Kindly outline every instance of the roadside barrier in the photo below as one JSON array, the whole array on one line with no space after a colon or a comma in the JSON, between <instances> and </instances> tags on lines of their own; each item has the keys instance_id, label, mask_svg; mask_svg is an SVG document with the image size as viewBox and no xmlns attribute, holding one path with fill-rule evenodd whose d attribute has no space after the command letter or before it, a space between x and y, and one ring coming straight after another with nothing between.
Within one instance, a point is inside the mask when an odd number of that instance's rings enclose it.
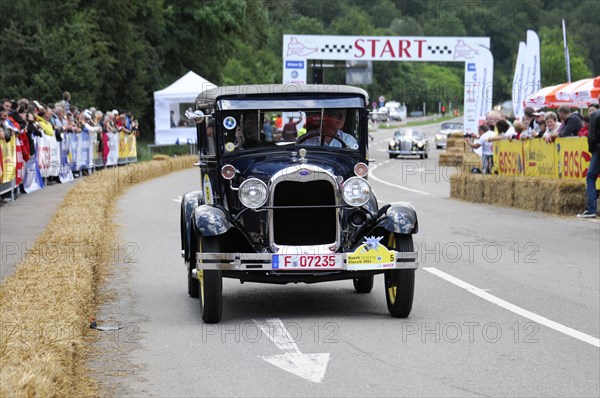
<instances>
[{"instance_id":1,"label":"roadside barrier","mask_svg":"<svg viewBox=\"0 0 600 398\"><path fill-rule=\"evenodd\" d=\"M480 164L470 164L465 166L462 173L450 176L451 197L478 203L484 203L545 212L562 215L574 215L586 209L585 180L591 157L586 137L571 137L569 138L559 138L553 143L549 144L540 139L521 141L498 141L494 143L494 169L491 175L472 174L467 171L474 167L480 167ZM600 179L596 179L596 187L600 190Z\"/></svg>"},{"instance_id":2,"label":"roadside barrier","mask_svg":"<svg viewBox=\"0 0 600 398\"><path fill-rule=\"evenodd\" d=\"M117 133L108 133L107 152L106 158L104 160L102 144L98 139L93 138L85 131L81 133L68 133L62 134L62 142L57 142L56 137L44 134L40 137L35 137L34 142L36 149L37 165L42 178L58 177L62 171L69 170L78 173L84 171L91 173L95 170L103 167L129 164L137 161L137 143L135 134ZM11 193L11 199L14 200L15 189L22 183L25 178L26 169L19 138L16 136L8 142L0 139L0 194ZM31 167L28 172L35 171Z\"/></svg>"}]
</instances>

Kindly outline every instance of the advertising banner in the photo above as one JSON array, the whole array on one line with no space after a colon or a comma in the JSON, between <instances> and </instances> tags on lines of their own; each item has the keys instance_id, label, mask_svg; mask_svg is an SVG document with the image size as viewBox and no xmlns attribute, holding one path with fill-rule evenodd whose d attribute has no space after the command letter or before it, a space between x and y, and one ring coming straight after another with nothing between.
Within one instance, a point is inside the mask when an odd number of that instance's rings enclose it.
<instances>
[{"instance_id":1,"label":"advertising banner","mask_svg":"<svg viewBox=\"0 0 600 398\"><path fill-rule=\"evenodd\" d=\"M523 175L524 170L523 157L523 143L520 141L513 141L503 140L494 142L493 147L493 154L494 170L498 172L498 174L505 175L510 175L514 176Z\"/></svg>"},{"instance_id":2,"label":"advertising banner","mask_svg":"<svg viewBox=\"0 0 600 398\"><path fill-rule=\"evenodd\" d=\"M570 138L559 138L555 141L556 159L556 165L555 176L558 178L576 178L574 179L584 178L587 176L587 172L591 158L591 154L587 150L588 146L587 141L587 137L574 137Z\"/></svg>"},{"instance_id":3,"label":"advertising banner","mask_svg":"<svg viewBox=\"0 0 600 398\"><path fill-rule=\"evenodd\" d=\"M38 154L38 163L41 174L43 178L51 177L59 175L60 157L60 151L58 142L56 141L56 137L44 134L36 139L37 143L36 147Z\"/></svg>"},{"instance_id":4,"label":"advertising banner","mask_svg":"<svg viewBox=\"0 0 600 398\"><path fill-rule=\"evenodd\" d=\"M558 138L554 143L548 144L540 139L536 139L524 141L499 141L494 143L494 171L501 175L507 175L564 179L578 179L585 180L591 159L591 155L588 151L587 137L570 137L568 138ZM596 179L596 186L600 191L600 179Z\"/></svg>"},{"instance_id":5,"label":"advertising banner","mask_svg":"<svg viewBox=\"0 0 600 398\"><path fill-rule=\"evenodd\" d=\"M12 181L16 176L16 161L17 163L16 154L16 139L11 139L8 143L4 139L0 139L0 150L2 153L2 177L1 175L0 183L6 183Z\"/></svg>"},{"instance_id":6,"label":"advertising banner","mask_svg":"<svg viewBox=\"0 0 600 398\"><path fill-rule=\"evenodd\" d=\"M527 46L525 42L520 42L518 52L513 80L512 93L512 101L514 116L520 118L524 115L523 98L523 88L525 81L525 69Z\"/></svg>"},{"instance_id":7,"label":"advertising banner","mask_svg":"<svg viewBox=\"0 0 600 398\"><path fill-rule=\"evenodd\" d=\"M532 139L524 142L525 172L525 176L534 177L555 178L555 145L546 143L543 139Z\"/></svg>"},{"instance_id":8,"label":"advertising banner","mask_svg":"<svg viewBox=\"0 0 600 398\"><path fill-rule=\"evenodd\" d=\"M119 152L119 133L108 133L109 141L108 143L109 147L109 151L107 159L107 166L112 166L118 164Z\"/></svg>"}]
</instances>

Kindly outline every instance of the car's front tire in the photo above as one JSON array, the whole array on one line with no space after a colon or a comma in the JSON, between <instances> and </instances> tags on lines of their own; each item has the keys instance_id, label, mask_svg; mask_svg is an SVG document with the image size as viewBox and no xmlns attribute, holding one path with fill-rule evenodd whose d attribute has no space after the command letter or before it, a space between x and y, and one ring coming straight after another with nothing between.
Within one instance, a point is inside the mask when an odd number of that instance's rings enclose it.
<instances>
[{"instance_id":1,"label":"car's front tire","mask_svg":"<svg viewBox=\"0 0 600 398\"><path fill-rule=\"evenodd\" d=\"M192 276L192 274L191 270L195 266L191 264L186 262L188 267L188 273L187 277L188 281L188 295L193 298L198 298L199 296L199 283L197 279Z\"/></svg>"},{"instance_id":2,"label":"car's front tire","mask_svg":"<svg viewBox=\"0 0 600 398\"><path fill-rule=\"evenodd\" d=\"M415 269L396 269L385 272L385 286L386 300L389 313L394 317L400 318L404 318L408 317L412 309L414 293ZM388 245L388 249L393 249L399 252L413 252L414 250L412 235L408 234L390 234Z\"/></svg>"},{"instance_id":3,"label":"car's front tire","mask_svg":"<svg viewBox=\"0 0 600 398\"><path fill-rule=\"evenodd\" d=\"M353 280L353 284L356 292L359 293L369 293L372 291L374 283L374 275L363 276L365 277L354 278Z\"/></svg>"},{"instance_id":4,"label":"car's front tire","mask_svg":"<svg viewBox=\"0 0 600 398\"><path fill-rule=\"evenodd\" d=\"M197 270L198 288L199 286L200 307L203 321L210 324L220 322L222 315L222 272L219 270ZM220 245L217 237L200 237L197 250L201 253L216 253L220 252Z\"/></svg>"}]
</instances>

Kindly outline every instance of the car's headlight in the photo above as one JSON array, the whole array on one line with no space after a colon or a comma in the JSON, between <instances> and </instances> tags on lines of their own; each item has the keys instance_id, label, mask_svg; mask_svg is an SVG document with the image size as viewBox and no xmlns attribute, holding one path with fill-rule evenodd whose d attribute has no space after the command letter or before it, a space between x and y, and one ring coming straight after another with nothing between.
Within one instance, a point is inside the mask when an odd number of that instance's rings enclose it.
<instances>
[{"instance_id":1,"label":"car's headlight","mask_svg":"<svg viewBox=\"0 0 600 398\"><path fill-rule=\"evenodd\" d=\"M239 190L239 198L242 204L247 207L254 209L264 205L267 199L268 193L268 188L264 182L256 178L251 178L246 180L240 185Z\"/></svg>"},{"instance_id":2,"label":"car's headlight","mask_svg":"<svg viewBox=\"0 0 600 398\"><path fill-rule=\"evenodd\" d=\"M343 198L346 203L351 206L358 207L364 205L368 201L370 197L371 189L367 181L360 177L352 177L345 181L343 186L342 191Z\"/></svg>"},{"instance_id":3,"label":"car's headlight","mask_svg":"<svg viewBox=\"0 0 600 398\"><path fill-rule=\"evenodd\" d=\"M436 136L435 136L437 140L441 140L443 138L442 134L436 134Z\"/></svg>"},{"instance_id":4,"label":"car's headlight","mask_svg":"<svg viewBox=\"0 0 600 398\"><path fill-rule=\"evenodd\" d=\"M423 142L417 142L417 147L421 148L425 145L424 144Z\"/></svg>"},{"instance_id":5,"label":"car's headlight","mask_svg":"<svg viewBox=\"0 0 600 398\"><path fill-rule=\"evenodd\" d=\"M394 147L396 144L394 140L390 140L389 142L389 146L392 147Z\"/></svg>"}]
</instances>

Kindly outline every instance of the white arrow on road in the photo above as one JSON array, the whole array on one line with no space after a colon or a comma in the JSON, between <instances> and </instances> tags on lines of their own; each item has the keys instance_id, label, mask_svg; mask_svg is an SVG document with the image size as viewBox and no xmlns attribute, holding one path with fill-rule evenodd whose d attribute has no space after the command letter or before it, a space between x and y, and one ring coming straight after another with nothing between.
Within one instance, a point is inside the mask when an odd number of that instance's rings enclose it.
<instances>
[{"instance_id":1,"label":"white arrow on road","mask_svg":"<svg viewBox=\"0 0 600 398\"><path fill-rule=\"evenodd\" d=\"M262 331L284 354L269 356L260 356L261 358L275 366L315 383L321 383L324 377L330 355L329 353L307 354L302 353L280 319L275 318L266 320L266 324L261 324L255 320L255 322Z\"/></svg>"}]
</instances>

